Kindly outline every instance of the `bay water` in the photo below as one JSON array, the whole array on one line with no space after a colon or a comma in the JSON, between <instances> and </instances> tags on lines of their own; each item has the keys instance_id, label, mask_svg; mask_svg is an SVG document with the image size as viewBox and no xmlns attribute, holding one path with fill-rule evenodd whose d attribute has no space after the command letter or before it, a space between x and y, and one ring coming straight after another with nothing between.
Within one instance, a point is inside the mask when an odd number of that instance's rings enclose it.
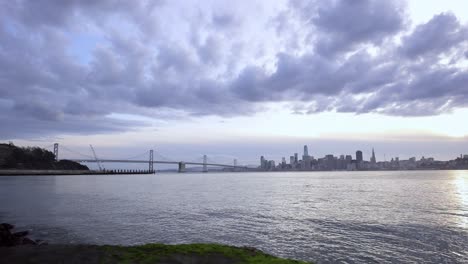
<instances>
[{"instance_id":1,"label":"bay water","mask_svg":"<svg viewBox=\"0 0 468 264\"><path fill-rule=\"evenodd\" d=\"M388 171L360 172L266 172L244 173L161 173L153 175L94 175L72 176L0 176L0 221L15 224L18 229L31 229L33 238L46 240L50 243L81 244L110 244L133 245L148 243L219 243L240 246L252 246L277 256L326 263L468 263L468 171Z\"/></svg>"}]
</instances>

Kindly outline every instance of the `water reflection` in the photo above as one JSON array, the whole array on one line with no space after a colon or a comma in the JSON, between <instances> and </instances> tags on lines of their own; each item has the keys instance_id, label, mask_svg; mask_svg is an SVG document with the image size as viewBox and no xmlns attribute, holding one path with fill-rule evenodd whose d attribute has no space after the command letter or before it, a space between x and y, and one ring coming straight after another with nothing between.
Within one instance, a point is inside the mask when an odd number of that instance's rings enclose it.
<instances>
[{"instance_id":1,"label":"water reflection","mask_svg":"<svg viewBox=\"0 0 468 264\"><path fill-rule=\"evenodd\" d=\"M457 207L457 216L459 226L463 228L468 228L468 171L465 170L461 171L451 171L451 177L453 180L453 184L456 190L456 192L452 195L456 196L457 200L459 201L459 205Z\"/></svg>"}]
</instances>

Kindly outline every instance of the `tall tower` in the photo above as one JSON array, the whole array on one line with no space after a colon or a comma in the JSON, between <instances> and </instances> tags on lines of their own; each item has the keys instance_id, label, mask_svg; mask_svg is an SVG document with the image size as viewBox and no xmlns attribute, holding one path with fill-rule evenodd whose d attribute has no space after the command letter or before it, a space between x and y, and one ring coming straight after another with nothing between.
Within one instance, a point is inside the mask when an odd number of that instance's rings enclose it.
<instances>
[{"instance_id":1,"label":"tall tower","mask_svg":"<svg viewBox=\"0 0 468 264\"><path fill-rule=\"evenodd\" d=\"M208 172L207 165L207 155L203 155L203 172Z\"/></svg>"},{"instance_id":2,"label":"tall tower","mask_svg":"<svg viewBox=\"0 0 468 264\"><path fill-rule=\"evenodd\" d=\"M356 150L356 160L359 164L360 163L363 161L363 155L362 151L358 150L357 152Z\"/></svg>"},{"instance_id":3,"label":"tall tower","mask_svg":"<svg viewBox=\"0 0 468 264\"><path fill-rule=\"evenodd\" d=\"M153 150L150 150L149 155L149 172L152 173L154 169L153 164Z\"/></svg>"},{"instance_id":4,"label":"tall tower","mask_svg":"<svg viewBox=\"0 0 468 264\"><path fill-rule=\"evenodd\" d=\"M59 145L58 143L54 143L54 151L55 161L58 161L58 149Z\"/></svg>"},{"instance_id":5,"label":"tall tower","mask_svg":"<svg viewBox=\"0 0 468 264\"><path fill-rule=\"evenodd\" d=\"M308 153L308 146L306 145L304 145L304 152L302 160L302 169L305 170L309 170L311 165L311 158Z\"/></svg>"},{"instance_id":6,"label":"tall tower","mask_svg":"<svg viewBox=\"0 0 468 264\"><path fill-rule=\"evenodd\" d=\"M374 149L373 147L372 152L371 161L370 159L371 163L375 164L376 163L376 159Z\"/></svg>"}]
</instances>

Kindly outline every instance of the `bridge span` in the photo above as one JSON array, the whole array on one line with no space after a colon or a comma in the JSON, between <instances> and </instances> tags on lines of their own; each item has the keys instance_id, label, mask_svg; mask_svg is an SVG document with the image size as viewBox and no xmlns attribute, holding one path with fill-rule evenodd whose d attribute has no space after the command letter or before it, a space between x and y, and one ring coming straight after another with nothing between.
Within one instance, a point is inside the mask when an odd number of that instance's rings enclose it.
<instances>
[{"instance_id":1,"label":"bridge span","mask_svg":"<svg viewBox=\"0 0 468 264\"><path fill-rule=\"evenodd\" d=\"M203 155L202 162L196 161L173 161L177 159L169 159L161 155L162 159L167 159L165 160L154 160L154 152L152 149L148 152L142 153L145 155L149 154L148 159L142 160L140 154L136 157L122 159L108 159L98 158L94 149L92 145L90 145L92 152L93 156L85 155L75 151L67 150L73 153L79 154L87 158L70 158L66 159L69 160L81 163L96 163L101 171L101 163L141 163L148 164L148 171L154 172L154 164L178 164L178 172L186 172L186 165L198 165L203 166L203 172L208 172L208 166L212 166L225 168L229 168L239 170L247 170L250 169L246 166L242 166L237 164L237 159L234 159L233 165L229 164L224 164L212 161L208 161L207 155ZM57 161L59 160L58 154L59 152L59 144L54 142L53 147L53 152ZM66 149L68 148L62 147Z\"/></svg>"},{"instance_id":2,"label":"bridge span","mask_svg":"<svg viewBox=\"0 0 468 264\"><path fill-rule=\"evenodd\" d=\"M228 168L246 170L249 168L244 166L230 165L224 164L203 162L169 161L161 161L155 160L151 161L147 160L134 160L112 159L100 159L97 161L93 159L67 159L75 162L84 163L92 163L96 162L105 163L141 163L150 164L151 169L153 167L152 164L178 164L178 172L185 172L185 165L199 165L203 166L203 171L207 173L207 166L211 166Z\"/></svg>"}]
</instances>

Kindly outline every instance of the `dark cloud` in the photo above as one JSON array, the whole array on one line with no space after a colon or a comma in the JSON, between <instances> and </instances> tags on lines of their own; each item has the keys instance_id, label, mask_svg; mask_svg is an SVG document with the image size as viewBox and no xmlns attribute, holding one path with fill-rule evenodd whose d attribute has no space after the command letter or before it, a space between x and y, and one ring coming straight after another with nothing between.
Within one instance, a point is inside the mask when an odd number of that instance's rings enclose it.
<instances>
[{"instance_id":1,"label":"dark cloud","mask_svg":"<svg viewBox=\"0 0 468 264\"><path fill-rule=\"evenodd\" d=\"M57 27L72 26L83 26L87 21L83 23L76 23L77 18L82 17L99 20L103 17L105 17L110 13L127 17L136 17L142 15L148 15L163 2L158 0L146 1L140 1L136 4L131 2L115 0L101 0L97 1L89 0L71 0L63 1L51 0L35 1L13 0L11 1L6 1L2 3L3 14L17 18L24 25L35 28L45 26Z\"/></svg>"},{"instance_id":2,"label":"dark cloud","mask_svg":"<svg viewBox=\"0 0 468 264\"><path fill-rule=\"evenodd\" d=\"M220 63L222 59L222 55L220 52L220 45L221 45L219 40L213 37L208 37L203 44L198 47L197 49L200 60L205 62L206 63L216 64Z\"/></svg>"},{"instance_id":3,"label":"dark cloud","mask_svg":"<svg viewBox=\"0 0 468 264\"><path fill-rule=\"evenodd\" d=\"M434 115L450 111L457 107L466 107L468 88L464 83L468 77L468 72L462 64L464 48L468 47L466 26L461 25L453 14L443 14L436 16L427 23L418 26L404 37L402 45L398 47L389 41L405 30L407 22L402 3L397 1L374 1L370 0L350 1L343 0L327 2L303 1L295 1L292 6L299 14L301 20L314 26L310 33L317 36L312 46L316 51L301 56L279 53L275 70L270 76L258 71L242 72L233 88L246 100L265 101L301 100L310 104L301 110L293 109L295 113L315 113L325 111L352 112L359 113L377 112L382 114L408 116ZM451 63L446 63L440 58L435 58L429 54L446 54ZM406 60L405 57L419 56L426 55L417 61ZM364 47L373 44L375 54ZM284 20L284 12L280 20L276 19L277 23Z\"/></svg>"},{"instance_id":4,"label":"dark cloud","mask_svg":"<svg viewBox=\"0 0 468 264\"><path fill-rule=\"evenodd\" d=\"M233 15L224 13L225 14L213 14L212 17L212 23L217 27L221 28L225 28L230 27L236 24L236 20L234 16Z\"/></svg>"},{"instance_id":5,"label":"dark cloud","mask_svg":"<svg viewBox=\"0 0 468 264\"><path fill-rule=\"evenodd\" d=\"M336 0L332 1L294 1L293 6L305 21L311 23L315 28L314 35L317 40L315 46L316 52L329 56L339 52L352 50L356 45L360 45L368 43L379 45L388 38L399 32L404 28L406 21L403 5L401 1L352 0Z\"/></svg>"},{"instance_id":6,"label":"dark cloud","mask_svg":"<svg viewBox=\"0 0 468 264\"><path fill-rule=\"evenodd\" d=\"M450 52L453 47L455 47L462 42L466 42L468 38L468 26L462 26L456 17L451 13L443 13L433 17L431 20L424 24L417 26L415 30L409 35L403 38L403 43L401 47L401 51L406 57L413 58L420 56L435 55Z\"/></svg>"},{"instance_id":7,"label":"dark cloud","mask_svg":"<svg viewBox=\"0 0 468 264\"><path fill-rule=\"evenodd\" d=\"M171 116L204 115L232 116L253 114L261 110L264 102L289 102L294 113L308 114L329 111L361 113L374 112L391 115L433 115L468 106L467 69L467 28L452 13L443 13L422 24L410 29L404 3L397 1L362 0L306 1L293 1L278 14L268 14L274 22L254 25L265 30L252 32L247 15L226 7L224 11L199 8L192 14L171 1L102 1L4 1L0 4L0 122L8 127L0 129L0 137L7 138L24 135L56 133L96 133L108 131L120 131L149 124L114 118L115 113L141 115L153 118L167 118ZM394 40L402 36L401 43Z\"/></svg>"},{"instance_id":8,"label":"dark cloud","mask_svg":"<svg viewBox=\"0 0 468 264\"><path fill-rule=\"evenodd\" d=\"M21 116L17 115L13 117L9 116L0 115L0 119L2 123L1 137L5 139L12 139L35 138L47 135L60 134L78 134L87 135L91 134L112 133L128 131L134 130L139 127L143 127L149 125L143 122L123 120L115 119L101 116L93 117L64 118L60 121L54 120L38 120L31 116Z\"/></svg>"}]
</instances>

